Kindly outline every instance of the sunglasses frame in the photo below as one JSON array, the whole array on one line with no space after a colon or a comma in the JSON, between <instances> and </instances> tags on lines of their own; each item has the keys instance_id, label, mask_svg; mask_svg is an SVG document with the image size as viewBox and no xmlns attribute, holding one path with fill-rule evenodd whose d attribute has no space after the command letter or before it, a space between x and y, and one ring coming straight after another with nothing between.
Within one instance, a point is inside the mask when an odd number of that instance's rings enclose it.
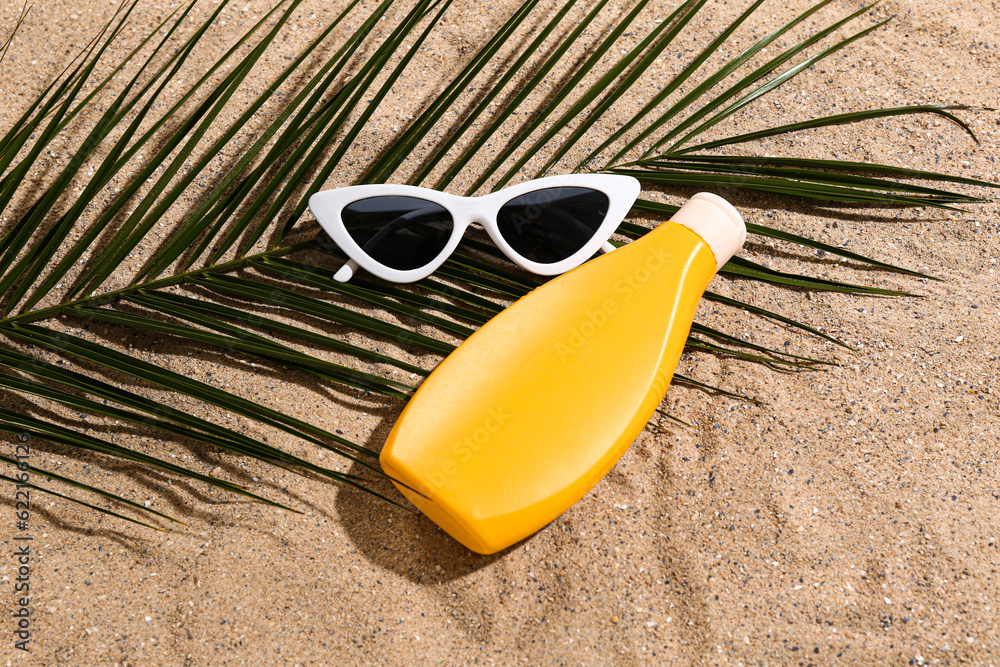
<instances>
[{"instance_id":1,"label":"sunglasses frame","mask_svg":"<svg viewBox=\"0 0 1000 667\"><path fill-rule=\"evenodd\" d=\"M538 275L557 275L582 264L600 250L607 252L614 248L607 241L630 210L641 190L639 181L629 176L606 174L569 174L534 179L479 197L465 197L423 187L394 184L368 184L317 192L309 198L309 208L323 228L351 260L334 275L339 282L348 281L359 266L374 275L391 282L406 283L418 281L432 274L453 253L470 225L476 223L482 226L499 249L520 267ZM504 239L498 228L497 216L501 208L512 199L531 192L559 187L572 188L586 188L602 192L608 199L608 211L592 238L570 257L555 263L545 264L532 261L516 252ZM426 265L417 269L399 270L386 266L373 259L354 241L342 221L341 213L346 206L359 200L382 196L412 197L437 204L446 209L452 217L453 227L450 238L439 255Z\"/></svg>"}]
</instances>

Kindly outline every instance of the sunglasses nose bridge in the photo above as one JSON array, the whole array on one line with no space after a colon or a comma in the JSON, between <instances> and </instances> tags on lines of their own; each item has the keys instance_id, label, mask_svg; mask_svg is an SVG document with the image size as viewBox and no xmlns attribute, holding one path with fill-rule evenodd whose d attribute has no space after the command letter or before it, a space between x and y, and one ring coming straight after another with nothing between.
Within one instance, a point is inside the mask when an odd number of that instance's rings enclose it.
<instances>
[{"instance_id":1,"label":"sunglasses nose bridge","mask_svg":"<svg viewBox=\"0 0 1000 667\"><path fill-rule=\"evenodd\" d=\"M454 211L456 215L456 224L460 227L463 232L469 225L476 224L485 227L489 226L490 213L489 206L479 198L470 197L459 205L458 210Z\"/></svg>"}]
</instances>

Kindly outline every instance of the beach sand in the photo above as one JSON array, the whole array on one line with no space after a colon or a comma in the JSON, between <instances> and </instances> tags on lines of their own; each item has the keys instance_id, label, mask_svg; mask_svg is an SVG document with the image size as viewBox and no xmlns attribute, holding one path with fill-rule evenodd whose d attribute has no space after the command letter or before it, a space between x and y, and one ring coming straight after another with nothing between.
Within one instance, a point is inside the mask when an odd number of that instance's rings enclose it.
<instances>
[{"instance_id":1,"label":"beach sand","mask_svg":"<svg viewBox=\"0 0 1000 667\"><path fill-rule=\"evenodd\" d=\"M936 276L938 282L875 270L753 236L742 254L777 269L913 292L913 298L879 298L804 292L737 280L716 280L713 289L805 322L853 346L856 352L739 311L702 302L698 320L760 343L838 362L820 372L790 373L729 358L686 353L677 372L759 399L755 403L673 386L663 408L696 426L646 430L608 476L568 512L530 539L492 557L471 554L424 517L354 491L178 441L158 442L147 432L38 409L30 399L3 394L3 407L28 411L240 483L301 513L275 509L121 463L72 456L37 442L33 461L137 500L188 522L158 533L47 497L33 508L32 636L29 654L12 649L13 560L0 560L3 601L1 664L73 665L540 664L596 665L669 664L1000 664L1000 583L999 289L1000 219L996 202L964 210L843 208L720 189L753 222L792 231ZM1000 5L995 0L942 3L886 0L857 20L855 29L893 20L733 117L723 131L742 132L827 114L917 103L969 104L978 108L956 112L978 134L981 144L944 119L927 114L777 136L730 152L870 161L999 181ZM254 368L216 351L66 320L52 323L302 418L378 449L402 406L397 402L362 401L283 370ZM389 96L329 186L349 185L392 134L469 59L517 3L458 1ZM4 127L111 15L113 2L48 1L36 4L3 65ZM710 2L613 115L566 157L570 165L650 97L748 4ZM339 3L305 0L248 88L258 91L328 23ZM178 399L120 377L111 379L335 469L358 472L344 460L245 419ZM194 77L266 9L260 0L235 5L196 53L187 77ZM804 0L767 3L720 55L732 55L809 6ZM120 55L165 16L166 3L142 2L121 38ZM673 5L654 1L611 53L633 46ZM790 35L797 40L863 5L836 0ZM13 551L13 493L4 486L0 538L5 552ZM469 185L498 148L491 142L455 186ZM21 4L4 1L0 18L7 35ZM249 98L237 97L220 120L220 126L243 112ZM595 38L629 8L609 7ZM995 198L993 189L956 185L962 193ZM677 205L693 191L650 195ZM151 242L159 243L180 218L174 215ZM298 225L306 235L319 229L309 216ZM556 6L543 0L534 27ZM404 354L428 368L439 358ZM522 29L509 46L522 46L532 35ZM305 259L337 266L317 253Z\"/></svg>"}]
</instances>

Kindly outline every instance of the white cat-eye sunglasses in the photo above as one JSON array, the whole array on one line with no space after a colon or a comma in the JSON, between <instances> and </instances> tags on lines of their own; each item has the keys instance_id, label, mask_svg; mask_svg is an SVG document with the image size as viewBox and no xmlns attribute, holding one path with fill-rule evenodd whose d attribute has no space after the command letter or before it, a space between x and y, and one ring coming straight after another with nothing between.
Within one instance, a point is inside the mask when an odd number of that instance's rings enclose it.
<instances>
[{"instance_id":1,"label":"white cat-eye sunglasses","mask_svg":"<svg viewBox=\"0 0 1000 667\"><path fill-rule=\"evenodd\" d=\"M421 187L389 184L360 185L319 192L310 197L309 208L324 229L350 259L335 275L336 281L347 282L359 267L385 280L400 283L419 281L433 273L454 251L470 224L480 224L504 254L524 269L540 275L555 275L579 266L598 251L609 252L614 248L608 241L640 193L640 183L629 176L601 174L571 174L534 179L481 197L465 197Z\"/></svg>"}]
</instances>

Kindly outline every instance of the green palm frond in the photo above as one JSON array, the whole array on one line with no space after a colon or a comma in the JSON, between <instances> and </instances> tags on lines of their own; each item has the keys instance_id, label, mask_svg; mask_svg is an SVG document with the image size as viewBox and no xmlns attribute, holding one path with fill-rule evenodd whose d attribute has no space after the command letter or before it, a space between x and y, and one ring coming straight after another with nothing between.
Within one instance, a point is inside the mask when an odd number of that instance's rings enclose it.
<instances>
[{"instance_id":1,"label":"green palm frond","mask_svg":"<svg viewBox=\"0 0 1000 667\"><path fill-rule=\"evenodd\" d=\"M380 495L376 451L308 421L117 348L112 333L103 340L93 331L153 332L164 344L216 350L231 359L310 376L327 392L398 411L433 363L539 281L511 267L494 247L470 237L436 275L415 285L393 286L360 278L348 285L334 281L331 266L342 255L304 216L310 194L329 187L394 180L445 188L461 179L469 193L560 170L597 170L634 175L650 190L634 210L652 218L670 215L677 207L654 198L691 187L753 191L829 205L926 206L950 210L984 201L981 197L907 182L914 179L971 187L996 187L984 181L879 164L725 153L769 136L912 114L936 114L975 138L967 123L953 113L969 107L927 105L856 111L693 143L698 137L725 134L725 121L819 62L884 25L876 22L838 39L839 32L866 14L867 6L806 35L767 61L765 49L829 8L823 0L726 60L725 49L766 1L753 2L674 76L605 135L599 135L612 113L622 114L655 64L708 5L707 0L685 0L624 49L621 42L651 18L647 0L640 0L611 26L607 0L588 6L567 0L547 14L536 0L527 0L489 35L478 49L359 171L344 167L398 85L405 85L451 5L450 0L384 0L370 11L351 1L279 74L254 93L255 73L298 10L301 0L279 1L205 71L191 77L189 60L231 2L222 0L197 20L197 0L184 2L115 63L112 49L140 0L126 0L96 36L0 136L0 305L0 389L23 407L0 410L0 431L54 443L64 450L128 461L281 508L283 503L120 442L98 438L47 418L69 413L115 421ZM737 334L694 323L688 348L790 372L815 370L832 363L749 342ZM737 256L721 270L722 279L764 283L799 290L900 297L902 291L785 272ZM354 462L365 476L337 471L195 414L207 408L228 412ZM145 521L38 486L31 486L135 523L176 519L93 485L36 469L48 480L100 498ZM928 278L924 273L752 222L749 233L832 254L880 270ZM849 349L846 343L809 325L713 291L705 299L773 320ZM622 239L638 238L649 228L630 219L618 229ZM676 382L741 398L739 394L678 374ZM249 100L232 122L221 122L237 99ZM12 47L11 34L0 47L0 62Z\"/></svg>"}]
</instances>

